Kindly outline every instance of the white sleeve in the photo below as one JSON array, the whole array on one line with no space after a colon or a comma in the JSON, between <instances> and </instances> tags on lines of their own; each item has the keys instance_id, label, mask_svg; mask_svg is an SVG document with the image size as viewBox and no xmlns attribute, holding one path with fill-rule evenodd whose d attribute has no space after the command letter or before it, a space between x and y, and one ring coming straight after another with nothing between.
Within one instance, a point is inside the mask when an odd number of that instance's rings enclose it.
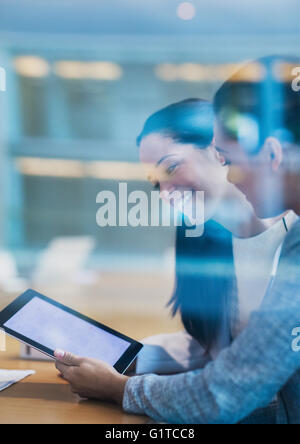
<instances>
[{"instance_id":1,"label":"white sleeve","mask_svg":"<svg viewBox=\"0 0 300 444\"><path fill-rule=\"evenodd\" d=\"M141 341L144 345L137 359L136 368L136 374L139 375L148 373L167 374L177 373L202 368L207 364L210 359L205 352L197 340L196 340L185 331L180 331L175 333L154 335Z\"/></svg>"}]
</instances>

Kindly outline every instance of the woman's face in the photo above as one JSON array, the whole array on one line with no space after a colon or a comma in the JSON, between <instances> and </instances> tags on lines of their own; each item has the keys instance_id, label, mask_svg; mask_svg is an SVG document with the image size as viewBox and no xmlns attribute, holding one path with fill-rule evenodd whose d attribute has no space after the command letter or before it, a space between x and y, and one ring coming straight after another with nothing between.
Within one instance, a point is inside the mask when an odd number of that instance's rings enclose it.
<instances>
[{"instance_id":1,"label":"woman's face","mask_svg":"<svg viewBox=\"0 0 300 444\"><path fill-rule=\"evenodd\" d=\"M182 144L169 137L159 134L151 134L142 140L140 148L140 158L146 170L148 180L154 185L159 187L163 198L169 197L170 198L175 191L192 191L194 196L196 191L203 191L205 199L205 220L210 219L215 213L224 195L228 183L226 178L227 174L227 168L222 166L218 158L218 154L213 145L208 146L206 149L200 149L192 145Z\"/></svg>"}]
</instances>

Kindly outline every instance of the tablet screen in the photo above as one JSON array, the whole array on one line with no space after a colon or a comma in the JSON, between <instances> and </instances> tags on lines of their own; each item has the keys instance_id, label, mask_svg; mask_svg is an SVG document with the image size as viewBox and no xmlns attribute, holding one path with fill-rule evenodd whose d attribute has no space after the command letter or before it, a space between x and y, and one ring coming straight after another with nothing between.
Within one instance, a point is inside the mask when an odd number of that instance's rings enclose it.
<instances>
[{"instance_id":1,"label":"tablet screen","mask_svg":"<svg viewBox=\"0 0 300 444\"><path fill-rule=\"evenodd\" d=\"M130 346L129 342L71 314L37 297L34 297L16 313L3 325L9 329L40 344L52 350L59 349L70 352L78 356L99 359L113 366Z\"/></svg>"}]
</instances>

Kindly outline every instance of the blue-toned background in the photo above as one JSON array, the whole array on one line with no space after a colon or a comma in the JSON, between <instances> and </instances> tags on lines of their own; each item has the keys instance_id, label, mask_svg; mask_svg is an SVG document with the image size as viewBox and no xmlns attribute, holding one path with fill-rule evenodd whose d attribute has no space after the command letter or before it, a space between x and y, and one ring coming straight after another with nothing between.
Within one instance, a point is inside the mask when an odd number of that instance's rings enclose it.
<instances>
[{"instance_id":1,"label":"blue-toned background","mask_svg":"<svg viewBox=\"0 0 300 444\"><path fill-rule=\"evenodd\" d=\"M61 294L73 298L77 290L79 299L85 291L90 295L97 294L99 287L106 294L110 294L113 282L133 298L133 306L140 295L144 295L142 309L153 306L153 298L157 297L158 306L170 297L173 285L174 228L99 228L96 224L96 194L103 189L116 191L119 181L127 181L129 190L141 189L149 192L151 187L145 180L139 162L135 139L148 115L159 108L178 100L190 97L212 98L217 88L237 67L240 62L266 54L298 54L300 41L299 6L297 0L227 0L193 1L195 18L185 21L179 0L0 0L0 66L6 69L7 92L0 92L0 244L2 251L0 262L4 268L2 280L4 291L15 291L20 278L35 284L36 275L46 282L61 266L46 255L44 267L40 264L54 239L72 236L89 236L92 244L81 267L82 277L76 285L59 287ZM67 255L61 259L64 270ZM101 282L93 289L91 282ZM39 286L48 290L48 283Z\"/></svg>"}]
</instances>

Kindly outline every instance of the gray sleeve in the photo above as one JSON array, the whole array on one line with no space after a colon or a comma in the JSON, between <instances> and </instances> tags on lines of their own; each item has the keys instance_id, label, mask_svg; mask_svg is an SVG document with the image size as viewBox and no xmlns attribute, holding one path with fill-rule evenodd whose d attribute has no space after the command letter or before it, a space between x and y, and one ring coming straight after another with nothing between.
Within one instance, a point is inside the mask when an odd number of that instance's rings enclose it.
<instances>
[{"instance_id":1,"label":"gray sleeve","mask_svg":"<svg viewBox=\"0 0 300 444\"><path fill-rule=\"evenodd\" d=\"M142 342L144 346L137 358L136 367L136 374L139 375L148 373L167 374L178 373L204 367L210 359L198 342L184 330L175 333L163 334L152 336L143 340Z\"/></svg>"},{"instance_id":2,"label":"gray sleeve","mask_svg":"<svg viewBox=\"0 0 300 444\"><path fill-rule=\"evenodd\" d=\"M215 360L207 364L204 369L171 376L146 375L133 377L126 383L123 406L127 412L145 414L160 422L181 423L237 423L258 408L267 406L282 387L300 366L300 354L292 351L292 330L300 324L300 276L299 269L300 247L297 241L295 245L289 245L285 252L286 258L281 260L277 277L260 310L252 314L249 324L246 328L227 349L223 350Z\"/></svg>"}]
</instances>

